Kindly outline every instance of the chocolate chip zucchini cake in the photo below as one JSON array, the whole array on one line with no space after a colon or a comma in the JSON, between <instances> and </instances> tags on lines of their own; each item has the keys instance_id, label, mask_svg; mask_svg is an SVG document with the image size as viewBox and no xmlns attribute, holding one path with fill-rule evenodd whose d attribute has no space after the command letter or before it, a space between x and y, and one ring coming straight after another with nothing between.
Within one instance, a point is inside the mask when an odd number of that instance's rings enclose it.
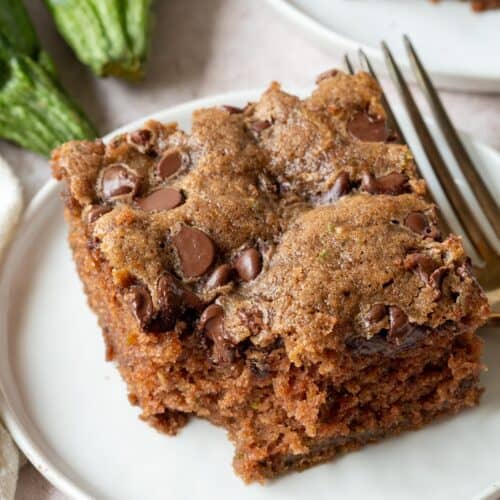
<instances>
[{"instance_id":1,"label":"chocolate chip zucchini cake","mask_svg":"<svg viewBox=\"0 0 500 500\"><path fill-rule=\"evenodd\" d=\"M127 384L131 403L140 405L143 419L167 434L174 434L194 415L226 428L236 448L233 467L246 482L265 480L289 470L303 469L371 442L478 404L481 342L474 332L487 317L488 303L472 272L459 237L440 235L435 207L425 199L426 189L410 153L387 126L377 84L365 72L350 76L335 70L321 76L312 95L302 100L273 83L257 102L240 109L228 105L195 111L190 135L174 125L149 121L139 130L116 137L112 142L67 142L53 153L53 176L65 181L65 212L70 228L69 242L91 306L100 320L109 359L114 360Z\"/></svg>"}]
</instances>

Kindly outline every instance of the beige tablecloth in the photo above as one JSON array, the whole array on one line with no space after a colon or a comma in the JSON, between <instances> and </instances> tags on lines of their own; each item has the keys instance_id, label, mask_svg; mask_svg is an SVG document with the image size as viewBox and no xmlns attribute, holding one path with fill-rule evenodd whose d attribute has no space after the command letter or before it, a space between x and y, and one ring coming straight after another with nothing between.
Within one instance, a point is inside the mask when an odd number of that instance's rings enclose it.
<instances>
[{"instance_id":1,"label":"beige tablecloth","mask_svg":"<svg viewBox=\"0 0 500 500\"><path fill-rule=\"evenodd\" d=\"M74 60L73 56L57 35L39 0L31 0L30 7L35 16L41 37L55 59L65 84L104 133L148 113L195 98L221 92L266 86L273 79L280 80L285 86L296 87L312 85L315 76L324 70L338 65L343 54L334 48L329 51L322 50L294 26L282 18L263 0L156 0L156 25L153 48L146 80L139 85L110 80L99 81ZM483 141L500 149L500 97L443 93L444 100L458 126ZM6 157L14 167L22 182L27 201L50 176L47 162L37 156L0 142L0 154ZM17 495L17 500L52 500L66 498L47 483L31 465L26 465L21 472Z\"/></svg>"}]
</instances>

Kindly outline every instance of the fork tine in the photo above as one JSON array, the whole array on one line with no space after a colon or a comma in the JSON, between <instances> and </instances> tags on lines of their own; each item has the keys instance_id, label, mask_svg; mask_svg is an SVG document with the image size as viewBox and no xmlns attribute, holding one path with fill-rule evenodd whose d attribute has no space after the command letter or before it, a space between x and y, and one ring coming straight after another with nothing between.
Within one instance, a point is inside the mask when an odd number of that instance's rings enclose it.
<instances>
[{"instance_id":1,"label":"fork tine","mask_svg":"<svg viewBox=\"0 0 500 500\"><path fill-rule=\"evenodd\" d=\"M386 112L390 127L394 130L404 144L408 145L408 144L390 105L383 90L377 75L366 53L361 49L359 49L359 56L362 65L366 66L370 74L378 84L381 90L381 102ZM439 222L441 232L444 234L449 234L451 230L447 222L443 217ZM432 193L428 192L428 199L433 203L437 205L433 196ZM422 178L422 174L416 160L414 160L417 171Z\"/></svg>"},{"instance_id":2,"label":"fork tine","mask_svg":"<svg viewBox=\"0 0 500 500\"><path fill-rule=\"evenodd\" d=\"M360 60L362 66L365 66L372 77L377 83L381 90L381 98L382 106L384 107L391 130L395 131L399 139L402 143L406 144L407 142L399 125L396 119L392 109L386 97L379 80L377 75L369 59L365 52L360 48L358 52Z\"/></svg>"},{"instance_id":3,"label":"fork tine","mask_svg":"<svg viewBox=\"0 0 500 500\"><path fill-rule=\"evenodd\" d=\"M472 190L478 202L492 226L497 236L500 237L500 221L499 208L485 184L482 178L478 173L475 166L457 133L428 74L424 68L408 36L404 35L404 41L414 74L420 87L427 99L434 116L461 170Z\"/></svg>"},{"instance_id":4,"label":"fork tine","mask_svg":"<svg viewBox=\"0 0 500 500\"><path fill-rule=\"evenodd\" d=\"M354 70L354 68L352 64L348 54L346 53L344 56L344 63L349 73L352 75L355 73Z\"/></svg>"},{"instance_id":5,"label":"fork tine","mask_svg":"<svg viewBox=\"0 0 500 500\"><path fill-rule=\"evenodd\" d=\"M401 96L429 160L452 206L454 211L466 233L481 257L486 261L493 257L495 253L474 217L451 176L431 134L425 123L405 80L386 43L382 41L382 48L390 74Z\"/></svg>"}]
</instances>

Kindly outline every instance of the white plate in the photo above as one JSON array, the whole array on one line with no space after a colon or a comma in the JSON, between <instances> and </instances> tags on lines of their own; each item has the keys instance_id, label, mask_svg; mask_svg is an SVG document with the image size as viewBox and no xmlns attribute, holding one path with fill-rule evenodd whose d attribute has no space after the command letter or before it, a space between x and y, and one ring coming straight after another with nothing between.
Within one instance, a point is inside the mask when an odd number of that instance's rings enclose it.
<instances>
[{"instance_id":1,"label":"white plate","mask_svg":"<svg viewBox=\"0 0 500 500\"><path fill-rule=\"evenodd\" d=\"M407 59L402 42L402 34L409 35L437 85L447 88L486 92L500 92L500 65L498 61L498 48L500 44L500 10L479 14L472 13L468 4L452 0L444 0L437 5L427 0L268 0L283 15L287 17L326 47L335 46L346 51L356 51L361 47L378 62L383 58L378 46L382 40L387 41L399 61L406 66Z\"/></svg>"},{"instance_id":2,"label":"white plate","mask_svg":"<svg viewBox=\"0 0 500 500\"><path fill-rule=\"evenodd\" d=\"M500 431L500 336L488 333L485 360L491 369L483 376L487 391L480 407L415 432L382 442L300 474L292 474L266 485L245 486L231 471L232 449L223 430L195 418L175 439L160 434L138 419L138 411L128 403L125 386L113 365L104 361L104 346L96 320L88 307L68 249L58 186L53 180L41 190L28 208L1 272L0 281L0 384L5 400L2 411L7 426L28 458L53 484L72 497L127 500L188 499L289 500L311 498L318 500L336 498L407 499L431 498L465 500L492 486L499 479ZM256 98L260 93L252 91L195 101L157 114L155 118L164 121L178 121L182 127L189 129L191 112L198 107L223 103L239 105ZM487 147L468 141L472 154L483 164L491 180L500 170L500 156ZM126 128L139 127L142 120Z\"/></svg>"}]
</instances>

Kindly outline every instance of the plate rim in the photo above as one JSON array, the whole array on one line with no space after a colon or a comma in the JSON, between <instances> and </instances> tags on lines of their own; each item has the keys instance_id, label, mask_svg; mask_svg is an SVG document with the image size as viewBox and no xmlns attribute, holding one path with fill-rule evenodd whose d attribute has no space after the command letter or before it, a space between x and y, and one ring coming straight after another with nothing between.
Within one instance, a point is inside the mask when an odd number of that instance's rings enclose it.
<instances>
[{"instance_id":1,"label":"plate rim","mask_svg":"<svg viewBox=\"0 0 500 500\"><path fill-rule=\"evenodd\" d=\"M330 29L314 18L308 15L288 0L266 0L275 10L279 14L302 29L308 36L316 40L324 46L335 46L348 52L357 52L360 48L370 57L374 58L379 64L383 64L384 58L381 50L359 42L354 39ZM459 90L469 92L489 93L496 94L500 93L500 74L496 77L482 76L466 71L462 73L438 71L430 71L431 75L438 87L455 91ZM406 75L415 81L408 61L398 57L397 61Z\"/></svg>"},{"instance_id":2,"label":"plate rim","mask_svg":"<svg viewBox=\"0 0 500 500\"><path fill-rule=\"evenodd\" d=\"M6 368L1 367L0 372L0 414L6 427L16 443L32 464L55 488L72 498L80 500L89 500L94 498L73 480L60 470L32 438L32 433L23 423L12 407L6 395L6 382L16 382L10 379L10 367ZM25 233L31 229L32 221L43 207L46 201L57 194L59 187L59 181L51 178L40 188L28 204L22 215L14 235L7 248L0 264L0 301L6 303L7 290L14 273L14 268L7 266L13 258L15 249ZM225 102L230 103L234 101L253 99L264 91L260 88L249 89L218 94L199 98L168 107L139 118L108 133L101 139L106 142L117 135L139 127L148 120L153 119L168 122L166 115L191 112L195 109L219 105ZM480 141L471 138L476 148L498 155L500 163L500 152L494 148ZM500 477L498 482L476 496L475 500L485 498L485 493L491 495L500 491ZM0 323L0 345L7 340L9 333L4 323ZM291 88L286 90L300 95L310 91L310 88Z\"/></svg>"}]
</instances>

